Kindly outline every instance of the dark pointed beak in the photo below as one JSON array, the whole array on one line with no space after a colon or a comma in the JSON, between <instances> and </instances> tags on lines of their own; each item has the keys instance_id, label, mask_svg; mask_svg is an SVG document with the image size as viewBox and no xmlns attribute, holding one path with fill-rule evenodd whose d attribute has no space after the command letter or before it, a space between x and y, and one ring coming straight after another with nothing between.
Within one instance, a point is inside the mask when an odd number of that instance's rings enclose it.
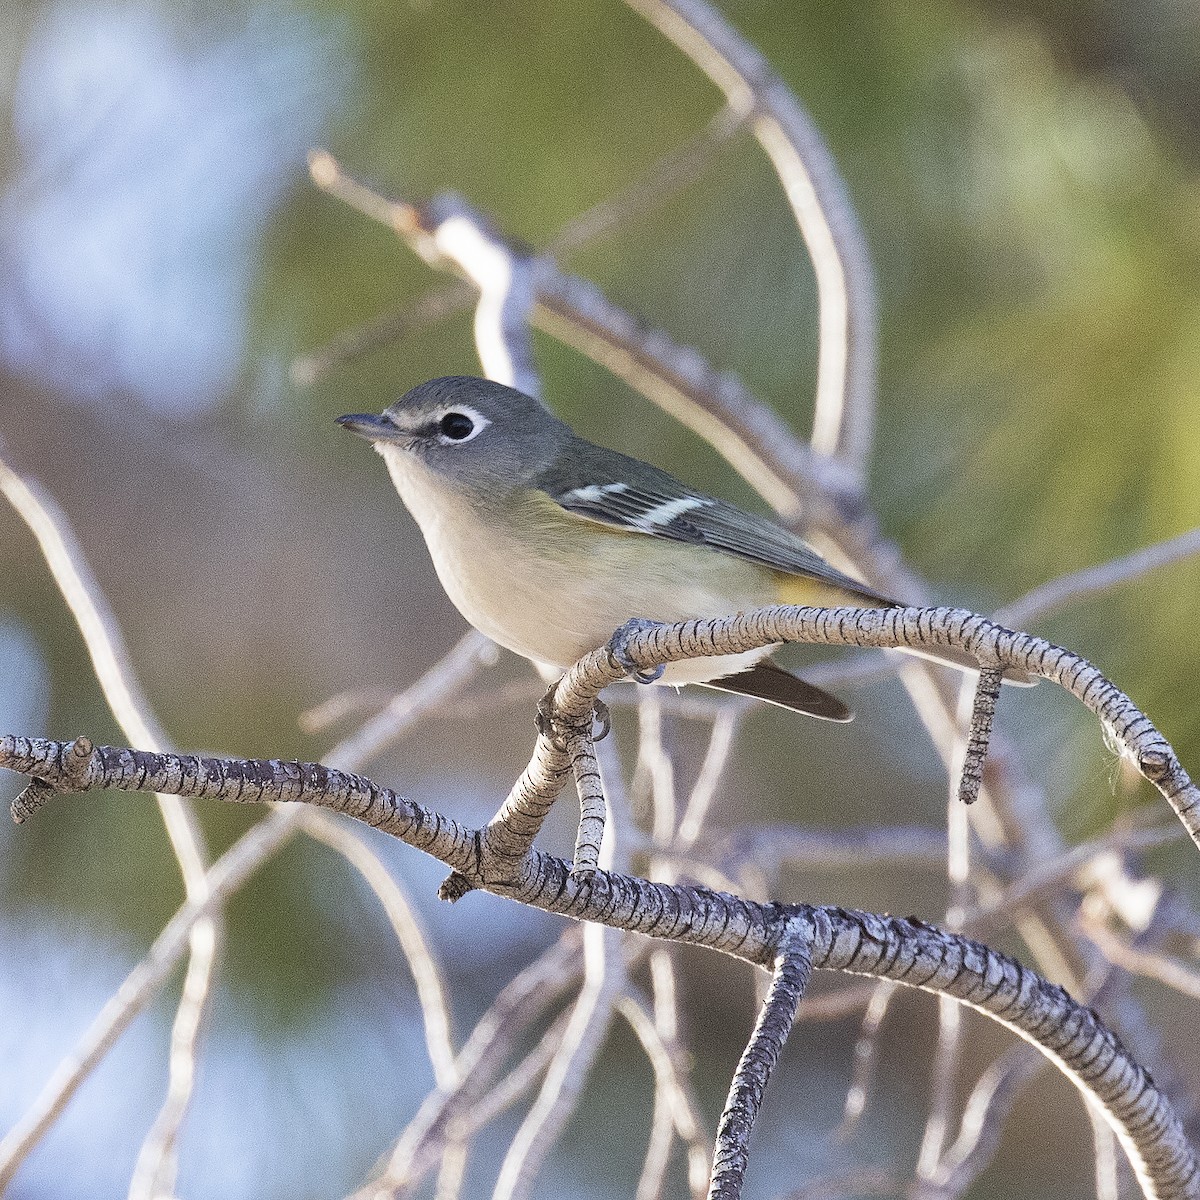
<instances>
[{"instance_id":1,"label":"dark pointed beak","mask_svg":"<svg viewBox=\"0 0 1200 1200\"><path fill-rule=\"evenodd\" d=\"M381 416L369 414L349 414L336 417L336 424L368 440L375 441L397 441L406 440L403 434L392 422Z\"/></svg>"}]
</instances>

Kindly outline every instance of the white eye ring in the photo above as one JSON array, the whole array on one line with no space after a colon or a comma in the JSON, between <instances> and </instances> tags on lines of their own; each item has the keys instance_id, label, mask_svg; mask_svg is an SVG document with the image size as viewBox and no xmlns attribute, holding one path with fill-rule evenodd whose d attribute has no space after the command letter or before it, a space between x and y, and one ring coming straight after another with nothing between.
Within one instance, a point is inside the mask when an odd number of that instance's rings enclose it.
<instances>
[{"instance_id":1,"label":"white eye ring","mask_svg":"<svg viewBox=\"0 0 1200 1200\"><path fill-rule=\"evenodd\" d=\"M462 446L476 437L492 422L475 409L467 405L458 404L448 408L437 417L438 430L437 439L440 444L446 446ZM473 428L466 436L457 438L449 436L441 431L441 424L450 415L465 417L472 422Z\"/></svg>"}]
</instances>

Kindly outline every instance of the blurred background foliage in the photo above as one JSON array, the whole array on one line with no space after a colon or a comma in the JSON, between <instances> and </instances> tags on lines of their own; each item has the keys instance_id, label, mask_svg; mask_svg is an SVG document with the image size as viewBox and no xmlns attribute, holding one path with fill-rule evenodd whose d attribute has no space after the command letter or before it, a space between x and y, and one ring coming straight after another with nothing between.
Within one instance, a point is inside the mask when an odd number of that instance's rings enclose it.
<instances>
[{"instance_id":1,"label":"blurred background foliage","mask_svg":"<svg viewBox=\"0 0 1200 1200\"><path fill-rule=\"evenodd\" d=\"M343 688L399 689L437 659L462 629L376 459L330 423L341 411L376 410L424 377L476 370L467 313L420 330L300 388L288 372L294 357L443 283L385 231L312 189L303 152L319 143L391 194L412 199L453 188L535 248L702 126L718 107L716 91L657 34L619 3L150 0L8 0L0 35L0 435L12 464L40 479L64 506L122 623L146 689L180 745L259 755L319 757L334 735L301 733L297 714ZM875 257L881 303L880 428L870 487L884 528L942 597L987 612L1041 582L1194 526L1200 489L1200 100L1200 15L1179 0L824 4L802 0L740 0L724 10L809 105L849 183ZM233 903L221 997L183 1168L186 1195L326 1196L361 1177L429 1082L395 1064L422 1061L410 984L376 908L328 851L299 843L271 863ZM156 812L144 801L95 798L0 835L0 1116L7 1127L183 896ZM769 167L744 133L723 149L700 181L567 260L616 300L743 378L801 431L811 418L816 328L812 274ZM780 817L817 825L943 821L944 781L896 683L856 691L859 722L836 730L755 713L729 779L718 823ZM1190 763L1200 762L1200 642L1191 626L1200 564L1180 565L1058 616L1039 631L1091 657L1147 709ZM0 511L0 727L119 741L72 627L23 526ZM19 1196L116 1193L162 1092L166 1001L137 1025L25 1170ZM746 504L754 497L715 453L592 365L538 337L547 399L583 432ZM471 720L438 720L389 756L376 774L468 820L490 813L529 750L530 708L517 704ZM1148 796L1121 790L1092 720L1046 687L1006 702L1002 721L1025 744L1063 831L1077 838ZM849 1044L799 1031L761 1135L758 1186L827 1169ZM450 973L462 1026L557 928L554 922L476 896L451 913L423 904ZM749 1016L749 990L728 987L729 963L694 959L691 1019L706 1056L704 1107L715 1116ZM990 1173L972 1195L1059 1196L1091 1144L1080 1114L1077 1160L1039 1126L1033 1101L1019 1124L1031 1179ZM850 876L796 880L790 896L937 915L946 901L938 879ZM875 1162L908 1137L921 1086L899 1055L854 1154ZM555 1161L573 1195L631 1194L634 1179L608 1175L576 1122ZM630 1080L649 1101L649 1073L622 1032L602 1060L597 1097ZM425 902L439 873L409 850L379 849ZM259 814L204 810L204 828L219 851ZM907 1000L898 1023L927 1040L930 1003ZM646 1116L627 1109L613 1142L634 1140ZM523 665L502 658L500 677L525 678Z\"/></svg>"}]
</instances>

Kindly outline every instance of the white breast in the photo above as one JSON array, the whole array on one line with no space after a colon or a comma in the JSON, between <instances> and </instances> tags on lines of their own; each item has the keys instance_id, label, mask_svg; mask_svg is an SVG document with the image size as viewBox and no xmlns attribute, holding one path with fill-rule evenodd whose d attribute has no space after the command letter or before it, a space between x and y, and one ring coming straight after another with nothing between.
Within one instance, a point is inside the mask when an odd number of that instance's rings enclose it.
<instances>
[{"instance_id":1,"label":"white breast","mask_svg":"<svg viewBox=\"0 0 1200 1200\"><path fill-rule=\"evenodd\" d=\"M744 595L734 600L688 582L694 571L694 548L663 541L656 543L656 569L648 576L641 537L585 526L591 534L603 536L604 566L597 571L594 540L564 539L530 521L517 530L504 531L482 521L468 500L446 488L440 477L399 447L378 444L394 484L422 531L443 589L468 622L502 646L533 661L549 675L559 674L588 652L606 643L618 627L634 616L665 622L725 615L764 602L757 573L747 565ZM768 652L764 650L669 665L660 682L674 684L700 682L741 671Z\"/></svg>"}]
</instances>

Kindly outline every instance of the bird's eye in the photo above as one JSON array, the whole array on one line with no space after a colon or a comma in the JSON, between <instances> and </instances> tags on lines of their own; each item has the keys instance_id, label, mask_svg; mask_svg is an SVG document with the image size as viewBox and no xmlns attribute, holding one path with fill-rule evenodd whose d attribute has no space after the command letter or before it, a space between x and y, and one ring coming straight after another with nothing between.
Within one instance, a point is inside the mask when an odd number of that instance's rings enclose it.
<instances>
[{"instance_id":1,"label":"bird's eye","mask_svg":"<svg viewBox=\"0 0 1200 1200\"><path fill-rule=\"evenodd\" d=\"M475 425L471 418L462 412L452 411L445 414L441 419L438 426L439 431L442 436L453 441L461 441L469 438L475 430Z\"/></svg>"}]
</instances>

